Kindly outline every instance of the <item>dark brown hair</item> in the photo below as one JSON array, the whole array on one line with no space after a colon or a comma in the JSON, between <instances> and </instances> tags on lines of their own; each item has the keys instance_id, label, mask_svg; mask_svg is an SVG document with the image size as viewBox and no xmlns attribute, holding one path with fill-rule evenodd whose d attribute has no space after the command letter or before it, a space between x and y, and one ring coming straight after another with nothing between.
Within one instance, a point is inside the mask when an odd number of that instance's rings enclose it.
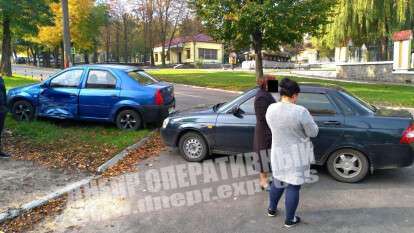
<instances>
[{"instance_id":1,"label":"dark brown hair","mask_svg":"<svg viewBox=\"0 0 414 233\"><path fill-rule=\"evenodd\" d=\"M263 78L258 80L257 84L259 88L266 90L267 88L267 81L270 80L276 80L275 76L271 75L264 75Z\"/></svg>"},{"instance_id":2,"label":"dark brown hair","mask_svg":"<svg viewBox=\"0 0 414 233\"><path fill-rule=\"evenodd\" d=\"M282 79L279 85L280 87L280 95L283 96L291 97L296 94L300 93L300 88L297 82L294 81L288 78L283 78L285 79Z\"/></svg>"}]
</instances>

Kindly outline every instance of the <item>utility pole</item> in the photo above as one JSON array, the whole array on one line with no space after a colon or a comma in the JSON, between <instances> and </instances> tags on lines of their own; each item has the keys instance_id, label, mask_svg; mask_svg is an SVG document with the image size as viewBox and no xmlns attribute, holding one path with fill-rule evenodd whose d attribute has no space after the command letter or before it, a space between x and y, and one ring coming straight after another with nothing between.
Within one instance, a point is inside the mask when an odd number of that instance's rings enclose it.
<instances>
[{"instance_id":1,"label":"utility pole","mask_svg":"<svg viewBox=\"0 0 414 233\"><path fill-rule=\"evenodd\" d=\"M63 32L64 58L64 68L68 68L68 67L72 66L71 55L71 41L70 37L69 20L68 0L62 0L63 23Z\"/></svg>"}]
</instances>

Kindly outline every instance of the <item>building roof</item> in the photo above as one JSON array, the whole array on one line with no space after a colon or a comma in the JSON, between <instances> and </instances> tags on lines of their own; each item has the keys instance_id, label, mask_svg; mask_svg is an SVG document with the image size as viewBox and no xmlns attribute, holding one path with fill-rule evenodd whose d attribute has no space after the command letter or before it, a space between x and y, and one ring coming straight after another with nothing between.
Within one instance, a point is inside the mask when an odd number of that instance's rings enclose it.
<instances>
[{"instance_id":1,"label":"building roof","mask_svg":"<svg viewBox=\"0 0 414 233\"><path fill-rule=\"evenodd\" d=\"M200 33L192 36L186 36L173 38L170 45L171 46L180 45L178 44L189 42L215 42L215 40L211 37L205 34ZM169 46L168 43L170 41L166 41L164 44L166 48L167 47ZM157 44L156 47L158 47L162 46L161 42L160 44Z\"/></svg>"}]
</instances>

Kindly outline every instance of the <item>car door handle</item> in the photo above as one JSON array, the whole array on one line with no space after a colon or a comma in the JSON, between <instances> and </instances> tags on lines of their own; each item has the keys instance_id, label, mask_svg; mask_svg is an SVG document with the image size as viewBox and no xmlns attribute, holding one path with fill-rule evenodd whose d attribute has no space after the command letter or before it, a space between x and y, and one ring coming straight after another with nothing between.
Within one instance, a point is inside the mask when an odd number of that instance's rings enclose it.
<instances>
[{"instance_id":1,"label":"car door handle","mask_svg":"<svg viewBox=\"0 0 414 233\"><path fill-rule=\"evenodd\" d=\"M338 121L325 121L321 123L324 125L340 125L342 124Z\"/></svg>"}]
</instances>

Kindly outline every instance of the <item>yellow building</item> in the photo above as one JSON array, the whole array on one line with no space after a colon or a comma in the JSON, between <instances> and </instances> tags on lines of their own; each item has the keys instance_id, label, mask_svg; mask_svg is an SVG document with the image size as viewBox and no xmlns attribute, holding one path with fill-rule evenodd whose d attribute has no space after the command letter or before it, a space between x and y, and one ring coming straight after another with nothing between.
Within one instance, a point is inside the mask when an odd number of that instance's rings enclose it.
<instances>
[{"instance_id":1,"label":"yellow building","mask_svg":"<svg viewBox=\"0 0 414 233\"><path fill-rule=\"evenodd\" d=\"M170 46L168 46L168 42L165 43L166 64L223 64L223 50L224 52L223 44L215 41L209 36L204 34L198 34L194 36L177 37L172 40ZM159 45L153 49L154 55L155 65L162 65L162 45ZM170 47L170 51L168 51L168 47Z\"/></svg>"}]
</instances>

